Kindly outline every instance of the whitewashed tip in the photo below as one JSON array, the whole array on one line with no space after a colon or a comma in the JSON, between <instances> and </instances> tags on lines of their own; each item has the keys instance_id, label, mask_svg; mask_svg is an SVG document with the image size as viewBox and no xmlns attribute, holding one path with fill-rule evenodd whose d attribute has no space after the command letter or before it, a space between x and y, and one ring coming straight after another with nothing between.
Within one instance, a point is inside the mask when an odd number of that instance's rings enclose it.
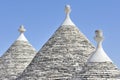
<instances>
[{"instance_id":1,"label":"whitewashed tip","mask_svg":"<svg viewBox=\"0 0 120 80\"><path fill-rule=\"evenodd\" d=\"M61 24L64 25L71 25L75 26L75 25L72 21L70 17L70 14L71 10L70 5L66 5L65 8L66 17L63 23Z\"/></svg>"},{"instance_id":2,"label":"whitewashed tip","mask_svg":"<svg viewBox=\"0 0 120 80\"><path fill-rule=\"evenodd\" d=\"M103 36L103 32L100 30L96 30L95 33L96 34L94 38L96 40L97 44L97 45L96 49L94 53L93 52L91 56L88 60L88 62L112 62L112 61L108 56L104 50L102 46Z\"/></svg>"},{"instance_id":3,"label":"whitewashed tip","mask_svg":"<svg viewBox=\"0 0 120 80\"><path fill-rule=\"evenodd\" d=\"M28 41L24 35L24 33L26 30L22 24L18 30L20 33L20 35L17 40L22 41Z\"/></svg>"},{"instance_id":4,"label":"whitewashed tip","mask_svg":"<svg viewBox=\"0 0 120 80\"><path fill-rule=\"evenodd\" d=\"M18 31L21 33L24 33L26 30L23 25L21 25Z\"/></svg>"}]
</instances>

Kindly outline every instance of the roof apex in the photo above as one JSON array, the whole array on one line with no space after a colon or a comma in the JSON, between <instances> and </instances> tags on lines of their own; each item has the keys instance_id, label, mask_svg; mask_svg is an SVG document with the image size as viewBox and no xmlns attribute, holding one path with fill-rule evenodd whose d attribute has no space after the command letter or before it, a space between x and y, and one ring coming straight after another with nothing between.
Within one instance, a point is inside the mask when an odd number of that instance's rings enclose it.
<instances>
[{"instance_id":1,"label":"roof apex","mask_svg":"<svg viewBox=\"0 0 120 80\"><path fill-rule=\"evenodd\" d=\"M22 24L18 30L20 33L20 35L17 40L22 41L28 41L24 35L24 33L26 30Z\"/></svg>"},{"instance_id":2,"label":"roof apex","mask_svg":"<svg viewBox=\"0 0 120 80\"><path fill-rule=\"evenodd\" d=\"M65 8L66 17L63 23L61 24L64 25L74 25L75 27L75 25L72 21L70 17L70 14L71 10L70 5L66 5Z\"/></svg>"},{"instance_id":3,"label":"roof apex","mask_svg":"<svg viewBox=\"0 0 120 80\"><path fill-rule=\"evenodd\" d=\"M102 46L103 38L103 34L101 30L96 30L95 32L96 36L93 38L95 39L97 43L97 47L95 51L89 59L88 62L112 62L112 61L107 55L104 50Z\"/></svg>"}]
</instances>

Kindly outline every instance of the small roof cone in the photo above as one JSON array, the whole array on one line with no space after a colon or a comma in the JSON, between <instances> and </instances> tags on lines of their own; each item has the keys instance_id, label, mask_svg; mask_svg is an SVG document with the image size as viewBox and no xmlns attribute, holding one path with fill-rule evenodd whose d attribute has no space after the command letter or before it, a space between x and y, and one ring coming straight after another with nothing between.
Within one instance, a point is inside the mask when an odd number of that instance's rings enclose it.
<instances>
[{"instance_id":1,"label":"small roof cone","mask_svg":"<svg viewBox=\"0 0 120 80\"><path fill-rule=\"evenodd\" d=\"M66 17L63 23L61 24L64 25L71 25L75 26L75 25L70 18L70 14L71 10L70 5L66 5L65 7Z\"/></svg>"},{"instance_id":2,"label":"small roof cone","mask_svg":"<svg viewBox=\"0 0 120 80\"><path fill-rule=\"evenodd\" d=\"M102 45L103 39L103 34L101 30L97 30L95 31L96 35L94 39L95 39L97 43L97 47L95 51L88 61L89 62L112 62L112 61L107 55L103 49Z\"/></svg>"},{"instance_id":3,"label":"small roof cone","mask_svg":"<svg viewBox=\"0 0 120 80\"><path fill-rule=\"evenodd\" d=\"M20 30L20 35L16 41L15 39L15 41L3 55L1 56L0 61L0 80L13 80L19 76L28 65L31 61L35 55L36 53L35 47L34 49L32 46L25 37L23 33L25 32L25 30L23 26L20 26L19 32Z\"/></svg>"},{"instance_id":4,"label":"small roof cone","mask_svg":"<svg viewBox=\"0 0 120 80\"><path fill-rule=\"evenodd\" d=\"M120 80L120 70L116 67L111 60L104 51L102 47L103 35L102 31L100 30L96 30L95 32L96 34L95 39L97 43L97 47L95 51L96 52L93 52L91 56L88 60L88 61L85 66L84 65L82 71L78 74L81 80Z\"/></svg>"},{"instance_id":5,"label":"small roof cone","mask_svg":"<svg viewBox=\"0 0 120 80\"><path fill-rule=\"evenodd\" d=\"M44 45L36 55L30 64L25 70L22 74L17 80L52 80L71 80L75 73L81 71L82 67L87 61L88 58L90 54L94 49L93 45L90 42L84 35L83 33L79 31L79 30L72 22L68 16L69 16L68 13L70 13L70 6L67 6L66 8L67 18L64 22L63 25L60 26L52 36Z\"/></svg>"}]
</instances>

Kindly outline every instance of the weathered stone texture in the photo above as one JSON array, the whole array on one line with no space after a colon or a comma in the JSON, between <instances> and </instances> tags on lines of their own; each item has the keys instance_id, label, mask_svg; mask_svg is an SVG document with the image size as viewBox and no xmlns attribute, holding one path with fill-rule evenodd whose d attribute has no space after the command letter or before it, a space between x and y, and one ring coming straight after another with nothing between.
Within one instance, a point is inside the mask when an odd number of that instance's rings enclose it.
<instances>
[{"instance_id":1,"label":"weathered stone texture","mask_svg":"<svg viewBox=\"0 0 120 80\"><path fill-rule=\"evenodd\" d=\"M36 51L32 46L33 45L31 45L26 41L20 41L18 40L14 42L11 46L3 55L0 60L0 80L13 80L23 72L23 71L31 61L35 55Z\"/></svg>"},{"instance_id":2,"label":"weathered stone texture","mask_svg":"<svg viewBox=\"0 0 120 80\"><path fill-rule=\"evenodd\" d=\"M94 49L93 45L89 42L87 38L80 32L78 28L74 26L69 25L67 26L61 26L55 33L42 48L36 55L33 60L23 73L17 80L71 80L74 75L76 72L80 72L82 68L86 62L90 54Z\"/></svg>"},{"instance_id":3,"label":"weathered stone texture","mask_svg":"<svg viewBox=\"0 0 120 80\"><path fill-rule=\"evenodd\" d=\"M85 65L80 73L76 73L78 74L74 77L84 80L120 80L120 70L118 70L118 68L111 62L91 62L89 63L88 63Z\"/></svg>"}]
</instances>

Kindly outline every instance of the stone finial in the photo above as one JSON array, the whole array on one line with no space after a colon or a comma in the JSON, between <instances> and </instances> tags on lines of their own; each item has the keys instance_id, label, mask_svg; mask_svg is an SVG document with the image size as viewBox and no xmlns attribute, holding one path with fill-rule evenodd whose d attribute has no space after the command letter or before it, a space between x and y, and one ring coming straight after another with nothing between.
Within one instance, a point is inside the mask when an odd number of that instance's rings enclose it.
<instances>
[{"instance_id":1,"label":"stone finial","mask_svg":"<svg viewBox=\"0 0 120 80\"><path fill-rule=\"evenodd\" d=\"M67 15L71 12L71 10L70 5L66 5L65 7L65 11Z\"/></svg>"},{"instance_id":2,"label":"stone finial","mask_svg":"<svg viewBox=\"0 0 120 80\"><path fill-rule=\"evenodd\" d=\"M95 41L96 39L97 45L96 49L94 53L93 52L91 56L88 60L88 62L112 62L112 61L107 55L102 46L102 42L104 38L103 35L102 31L100 30L96 30L95 32L96 36L94 37Z\"/></svg>"},{"instance_id":3,"label":"stone finial","mask_svg":"<svg viewBox=\"0 0 120 80\"><path fill-rule=\"evenodd\" d=\"M71 10L70 5L66 5L65 8L66 17L63 23L61 24L64 25L71 25L75 26L75 25L70 18L70 14Z\"/></svg>"},{"instance_id":4,"label":"stone finial","mask_svg":"<svg viewBox=\"0 0 120 80\"><path fill-rule=\"evenodd\" d=\"M103 36L103 32L100 30L96 30L95 32L96 36L93 38L98 42L102 42L104 38Z\"/></svg>"},{"instance_id":5,"label":"stone finial","mask_svg":"<svg viewBox=\"0 0 120 80\"><path fill-rule=\"evenodd\" d=\"M22 41L28 41L24 35L24 33L26 30L22 24L18 30L20 33L20 35L17 40Z\"/></svg>"},{"instance_id":6,"label":"stone finial","mask_svg":"<svg viewBox=\"0 0 120 80\"><path fill-rule=\"evenodd\" d=\"M18 31L21 33L24 33L26 30L23 25L21 25Z\"/></svg>"}]
</instances>

